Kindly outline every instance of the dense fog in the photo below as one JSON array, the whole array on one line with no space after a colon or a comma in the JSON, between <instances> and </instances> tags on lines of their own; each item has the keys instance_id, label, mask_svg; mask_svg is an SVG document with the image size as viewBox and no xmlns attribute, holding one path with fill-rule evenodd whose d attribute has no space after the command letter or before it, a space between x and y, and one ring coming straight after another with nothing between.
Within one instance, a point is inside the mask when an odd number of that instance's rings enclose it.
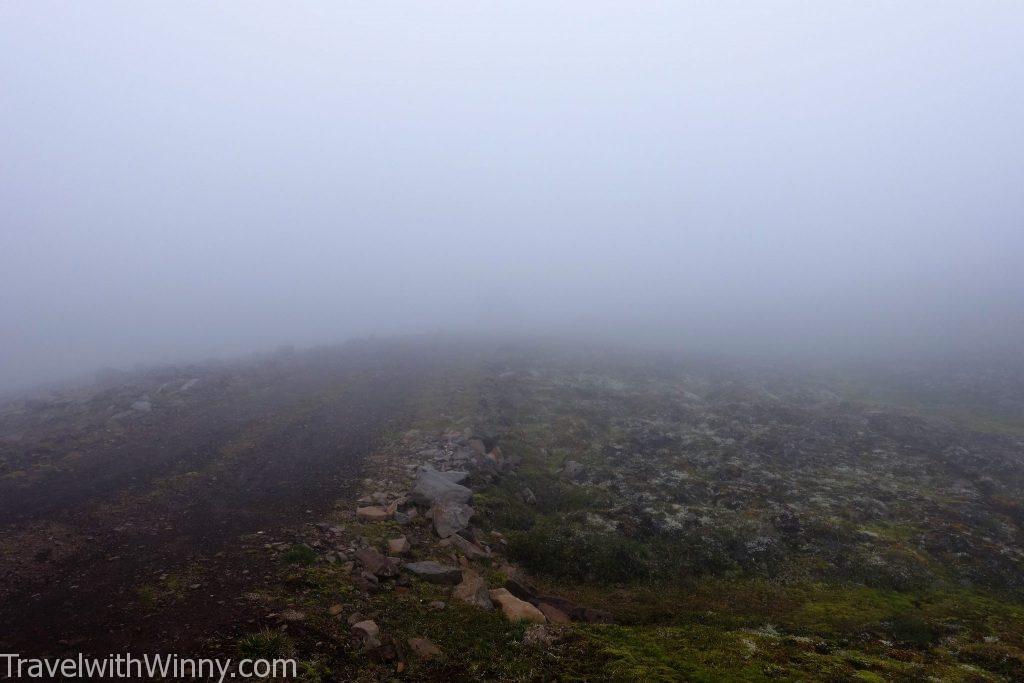
<instances>
[{"instance_id":1,"label":"dense fog","mask_svg":"<svg viewBox=\"0 0 1024 683\"><path fill-rule=\"evenodd\" d=\"M1013 352L1024 339L1024 6L1017 2L641 3L54 3L37 0L0 4L0 390L143 362L172 362L363 336L447 331L587 337L668 347L829 356L898 353Z\"/></svg>"}]
</instances>

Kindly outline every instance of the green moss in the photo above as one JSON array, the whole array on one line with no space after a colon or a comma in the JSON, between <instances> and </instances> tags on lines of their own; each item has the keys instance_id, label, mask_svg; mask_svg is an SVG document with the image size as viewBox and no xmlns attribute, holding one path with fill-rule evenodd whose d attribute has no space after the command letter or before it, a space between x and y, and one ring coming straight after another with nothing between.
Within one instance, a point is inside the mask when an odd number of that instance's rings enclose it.
<instances>
[{"instance_id":1,"label":"green moss","mask_svg":"<svg viewBox=\"0 0 1024 683\"><path fill-rule=\"evenodd\" d=\"M907 614L914 609L913 595L858 586L829 586L817 584L799 590L803 595L803 603L790 617L792 623L803 631L831 635L857 633L874 624L879 624L894 614Z\"/></svg>"},{"instance_id":2,"label":"green moss","mask_svg":"<svg viewBox=\"0 0 1024 683\"><path fill-rule=\"evenodd\" d=\"M528 531L513 533L509 538L509 555L524 564L530 571L544 575L576 581L614 582L631 581L646 577L649 572L650 561L649 550L643 544L614 533L600 533L583 531L545 521Z\"/></svg>"},{"instance_id":3,"label":"green moss","mask_svg":"<svg viewBox=\"0 0 1024 683\"><path fill-rule=\"evenodd\" d=\"M911 681L931 678L939 680L999 680L981 667L958 663L950 654L938 652L928 661L918 661L908 651L865 644L866 650L840 649L816 640L787 637L773 630L733 630L693 624L679 627L621 626L595 626L577 627L577 632L587 648L589 659L585 669L573 672L590 679L674 681L849 680L875 681L892 680ZM1008 653L1000 653L1000 662L1010 662L999 674L1016 680L1022 670L1012 657L1020 651L1012 650Z\"/></svg>"},{"instance_id":4,"label":"green moss","mask_svg":"<svg viewBox=\"0 0 1024 683\"><path fill-rule=\"evenodd\" d=\"M809 674L825 678L852 673L852 667L826 657L803 651L799 646L752 632L728 631L696 625L685 627L634 627L612 626L588 627L581 633L592 649L595 673L600 672L601 677L619 681L649 680L654 681L726 681L797 680L810 678Z\"/></svg>"},{"instance_id":5,"label":"green moss","mask_svg":"<svg viewBox=\"0 0 1024 683\"><path fill-rule=\"evenodd\" d=\"M913 525L903 523L889 522L875 522L864 526L863 529L877 535L884 540L899 542L906 542L911 540L921 531Z\"/></svg>"},{"instance_id":6,"label":"green moss","mask_svg":"<svg viewBox=\"0 0 1024 683\"><path fill-rule=\"evenodd\" d=\"M148 585L144 585L136 588L136 594L141 605L146 609L150 609L156 606L159 601L159 595L157 590L154 586Z\"/></svg>"},{"instance_id":7,"label":"green moss","mask_svg":"<svg viewBox=\"0 0 1024 683\"><path fill-rule=\"evenodd\" d=\"M933 644L938 638L941 630L934 624L929 622L920 612L913 611L895 613L885 622L889 632L895 640L920 648L925 648Z\"/></svg>"},{"instance_id":8,"label":"green moss","mask_svg":"<svg viewBox=\"0 0 1024 683\"><path fill-rule=\"evenodd\" d=\"M292 564L309 565L316 561L316 553L309 547L303 544L295 544L282 553L281 557L282 561L288 564Z\"/></svg>"}]
</instances>

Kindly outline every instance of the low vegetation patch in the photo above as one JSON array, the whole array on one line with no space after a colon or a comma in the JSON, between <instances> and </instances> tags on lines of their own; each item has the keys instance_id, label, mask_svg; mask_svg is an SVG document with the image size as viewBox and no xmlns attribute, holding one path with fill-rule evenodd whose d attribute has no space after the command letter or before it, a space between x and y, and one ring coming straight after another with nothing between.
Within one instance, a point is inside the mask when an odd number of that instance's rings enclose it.
<instances>
[{"instance_id":1,"label":"low vegetation patch","mask_svg":"<svg viewBox=\"0 0 1024 683\"><path fill-rule=\"evenodd\" d=\"M282 553L281 558L283 562L290 564L309 565L316 561L317 557L316 553L306 545L301 544L297 544L290 547Z\"/></svg>"},{"instance_id":2,"label":"low vegetation patch","mask_svg":"<svg viewBox=\"0 0 1024 683\"><path fill-rule=\"evenodd\" d=\"M263 629L263 630L245 635L238 640L237 650L240 657L251 659L274 659L288 657L293 653L294 646L290 638L280 631L272 629Z\"/></svg>"}]
</instances>

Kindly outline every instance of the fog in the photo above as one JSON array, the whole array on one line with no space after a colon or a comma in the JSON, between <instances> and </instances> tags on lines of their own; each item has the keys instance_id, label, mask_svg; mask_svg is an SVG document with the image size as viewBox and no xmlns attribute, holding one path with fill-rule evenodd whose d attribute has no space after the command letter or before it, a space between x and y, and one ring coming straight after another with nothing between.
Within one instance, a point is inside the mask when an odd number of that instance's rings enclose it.
<instances>
[{"instance_id":1,"label":"fog","mask_svg":"<svg viewBox=\"0 0 1024 683\"><path fill-rule=\"evenodd\" d=\"M364 336L442 331L573 336L686 348L825 355L1013 351L1024 341L1024 6L1017 2L565 3L56 3L28 0L0 4L0 388L16 387L139 362L171 362Z\"/></svg>"}]
</instances>

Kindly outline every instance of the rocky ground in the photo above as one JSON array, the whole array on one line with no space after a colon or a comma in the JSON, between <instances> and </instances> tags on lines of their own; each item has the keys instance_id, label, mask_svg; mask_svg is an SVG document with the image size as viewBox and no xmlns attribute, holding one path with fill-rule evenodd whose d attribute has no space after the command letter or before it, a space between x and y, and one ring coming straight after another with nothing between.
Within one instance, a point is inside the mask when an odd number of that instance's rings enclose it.
<instances>
[{"instance_id":1,"label":"rocky ground","mask_svg":"<svg viewBox=\"0 0 1024 683\"><path fill-rule=\"evenodd\" d=\"M1 644L6 652L179 651L298 657L307 680L570 679L601 680L1018 680L1024 678L1024 422L1021 374L922 370L900 374L828 372L533 344L434 339L353 344L341 349L281 354L228 365L141 371L75 390L9 402L0 408Z\"/></svg>"}]
</instances>

